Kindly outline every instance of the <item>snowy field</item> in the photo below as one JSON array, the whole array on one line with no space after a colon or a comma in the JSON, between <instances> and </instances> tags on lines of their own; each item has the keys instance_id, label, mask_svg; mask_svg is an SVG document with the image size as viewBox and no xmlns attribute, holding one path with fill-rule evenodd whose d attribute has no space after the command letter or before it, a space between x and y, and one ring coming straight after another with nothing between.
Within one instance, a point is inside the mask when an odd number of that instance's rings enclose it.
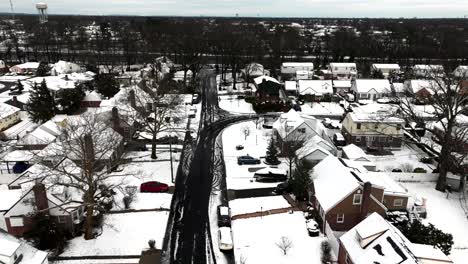
<instances>
[{"instance_id":1,"label":"snowy field","mask_svg":"<svg viewBox=\"0 0 468 264\"><path fill-rule=\"evenodd\" d=\"M341 107L338 103L328 102L314 103L316 102L312 103L306 103L303 105L301 105L301 112L305 114L312 115L328 116L326 115L334 116L339 116L343 115L344 111L343 107Z\"/></svg>"},{"instance_id":2,"label":"snowy field","mask_svg":"<svg viewBox=\"0 0 468 264\"><path fill-rule=\"evenodd\" d=\"M231 210L231 216L243 214L252 213L271 210L276 209L287 208L291 205L285 200L283 196L270 196L268 197L264 197L248 198L231 200L229 203L229 206Z\"/></svg>"},{"instance_id":3,"label":"snowy field","mask_svg":"<svg viewBox=\"0 0 468 264\"><path fill-rule=\"evenodd\" d=\"M241 259L245 260L244 264L256 264L260 263L279 264L284 264L289 263L300 264L321 263L320 243L324 240L324 236L318 237L309 237L306 227L305 219L300 211L291 214L287 213L245 219L233 220L232 225L234 244L234 251L236 263L240 263ZM276 244L283 236L288 238L292 243L292 247L288 252L285 256Z\"/></svg>"},{"instance_id":4,"label":"snowy field","mask_svg":"<svg viewBox=\"0 0 468 264\"><path fill-rule=\"evenodd\" d=\"M161 248L165 232L169 212L137 212L139 213L110 214L105 216L102 235L92 240L86 240L82 237L78 237L71 240L61 256L89 256L112 255L118 256L121 255L140 255L142 249L148 247L147 242L151 239L156 240L156 248Z\"/></svg>"},{"instance_id":5,"label":"snowy field","mask_svg":"<svg viewBox=\"0 0 468 264\"><path fill-rule=\"evenodd\" d=\"M378 170L391 172L393 169L397 168L402 169L405 173L404 167L412 168L411 172L416 168L420 167L425 169L428 173L432 172L436 168L433 165L420 162L420 158L428 156L425 152L418 147L413 144L405 144L405 142L400 150L392 150L392 155L373 155L368 153L368 158L376 164Z\"/></svg>"},{"instance_id":6,"label":"snowy field","mask_svg":"<svg viewBox=\"0 0 468 264\"><path fill-rule=\"evenodd\" d=\"M237 156L248 155L256 158L265 157L268 143L271 138L272 130L262 128L260 122L258 125L258 130L253 120L232 125L225 129L222 135L224 159L226 167L227 187L233 190L276 187L278 183L266 183L253 181L254 172L249 172L249 168L264 168L269 166L263 163L256 165L237 165ZM250 131L250 135L245 138L244 134L240 130L246 126ZM282 169L288 170L288 165L283 161L278 167ZM236 145L243 145L244 149L240 150L236 150Z\"/></svg>"},{"instance_id":7,"label":"snowy field","mask_svg":"<svg viewBox=\"0 0 468 264\"><path fill-rule=\"evenodd\" d=\"M253 108L252 104L248 103L243 99L237 99L237 96L233 95L232 96L228 95L226 96L219 96L220 100L219 102L219 106L220 108L230 112L233 113L250 114L254 114L255 112Z\"/></svg>"},{"instance_id":8,"label":"snowy field","mask_svg":"<svg viewBox=\"0 0 468 264\"><path fill-rule=\"evenodd\" d=\"M438 228L445 232L453 234L454 244L450 256L455 263L460 264L467 263L468 255L468 220L467 215L461 205L462 204L459 198L459 193L451 193L448 198L446 194L435 190L435 183L425 182L427 183L402 183L413 197L416 196L422 197L427 199L427 218L424 222L433 224ZM409 201L411 206L413 201Z\"/></svg>"}]
</instances>

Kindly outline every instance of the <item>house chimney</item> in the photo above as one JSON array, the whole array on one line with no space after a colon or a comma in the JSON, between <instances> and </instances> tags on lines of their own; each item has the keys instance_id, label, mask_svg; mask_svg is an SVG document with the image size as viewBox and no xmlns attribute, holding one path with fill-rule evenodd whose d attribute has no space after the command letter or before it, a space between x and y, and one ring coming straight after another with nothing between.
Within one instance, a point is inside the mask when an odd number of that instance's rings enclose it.
<instances>
[{"instance_id":1,"label":"house chimney","mask_svg":"<svg viewBox=\"0 0 468 264\"><path fill-rule=\"evenodd\" d=\"M38 211L41 211L47 214L48 214L48 207L49 209L48 202L47 194L46 192L45 185L41 183L36 183L33 187L33 191L35 199L35 204L37 208Z\"/></svg>"},{"instance_id":2,"label":"house chimney","mask_svg":"<svg viewBox=\"0 0 468 264\"><path fill-rule=\"evenodd\" d=\"M20 106L18 104L17 96L13 96L12 100L12 104L16 107Z\"/></svg>"},{"instance_id":3,"label":"house chimney","mask_svg":"<svg viewBox=\"0 0 468 264\"><path fill-rule=\"evenodd\" d=\"M161 258L161 254L160 251L155 248L155 241L153 240L149 240L148 242L149 248L142 251L139 261L139 264L148 264L159 263Z\"/></svg>"},{"instance_id":4,"label":"house chimney","mask_svg":"<svg viewBox=\"0 0 468 264\"><path fill-rule=\"evenodd\" d=\"M361 221L365 219L369 213L369 209L371 196L372 184L369 182L365 182L364 184L362 200L361 207Z\"/></svg>"},{"instance_id":5,"label":"house chimney","mask_svg":"<svg viewBox=\"0 0 468 264\"><path fill-rule=\"evenodd\" d=\"M113 107L112 110L112 116L111 116L113 128L117 131L119 131L120 125L120 120L118 110L116 107Z\"/></svg>"},{"instance_id":6,"label":"house chimney","mask_svg":"<svg viewBox=\"0 0 468 264\"><path fill-rule=\"evenodd\" d=\"M129 92L129 96L128 100L130 101L130 105L135 109L136 109L136 105L135 92L134 90L130 90Z\"/></svg>"}]
</instances>

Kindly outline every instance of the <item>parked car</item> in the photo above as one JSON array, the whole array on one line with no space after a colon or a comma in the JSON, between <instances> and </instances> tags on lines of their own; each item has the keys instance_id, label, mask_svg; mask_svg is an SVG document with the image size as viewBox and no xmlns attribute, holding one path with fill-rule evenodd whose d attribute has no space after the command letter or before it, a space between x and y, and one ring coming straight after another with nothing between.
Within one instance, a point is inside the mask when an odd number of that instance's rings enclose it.
<instances>
[{"instance_id":1,"label":"parked car","mask_svg":"<svg viewBox=\"0 0 468 264\"><path fill-rule=\"evenodd\" d=\"M217 209L218 217L218 226L221 227L225 226L229 227L231 226L230 209L229 207L220 205Z\"/></svg>"},{"instance_id":2,"label":"parked car","mask_svg":"<svg viewBox=\"0 0 468 264\"><path fill-rule=\"evenodd\" d=\"M229 227L220 227L218 231L218 245L220 250L223 251L229 251L233 249L233 242L231 228Z\"/></svg>"},{"instance_id":3,"label":"parked car","mask_svg":"<svg viewBox=\"0 0 468 264\"><path fill-rule=\"evenodd\" d=\"M309 235L309 236L314 237L315 237L319 236L320 232L318 223L314 220L312 219L308 219L310 220L306 220L306 224Z\"/></svg>"},{"instance_id":4,"label":"parked car","mask_svg":"<svg viewBox=\"0 0 468 264\"><path fill-rule=\"evenodd\" d=\"M154 181L148 181L150 182L145 182L140 185L140 192L146 192L155 193L162 192L166 192L169 190L169 186L166 184L160 182Z\"/></svg>"},{"instance_id":5,"label":"parked car","mask_svg":"<svg viewBox=\"0 0 468 264\"><path fill-rule=\"evenodd\" d=\"M16 162L13 167L13 172L16 174L22 173L28 169L29 168L29 164L26 163L22 161L18 161L20 162Z\"/></svg>"},{"instance_id":6,"label":"parked car","mask_svg":"<svg viewBox=\"0 0 468 264\"><path fill-rule=\"evenodd\" d=\"M344 146L346 145L346 141L344 137L341 133L335 133L333 136L333 141L336 146Z\"/></svg>"},{"instance_id":7,"label":"parked car","mask_svg":"<svg viewBox=\"0 0 468 264\"><path fill-rule=\"evenodd\" d=\"M288 182L284 182L277 185L274 191L275 194L280 195L291 192L291 187Z\"/></svg>"},{"instance_id":8,"label":"parked car","mask_svg":"<svg viewBox=\"0 0 468 264\"><path fill-rule=\"evenodd\" d=\"M416 197L414 204L412 208L412 213L413 213L417 216L425 219L427 216L426 206L425 199L421 197Z\"/></svg>"},{"instance_id":9,"label":"parked car","mask_svg":"<svg viewBox=\"0 0 468 264\"><path fill-rule=\"evenodd\" d=\"M240 156L237 158L238 162L238 165L251 164L259 164L261 163L259 159L252 157L248 155L244 155L246 156Z\"/></svg>"},{"instance_id":10,"label":"parked car","mask_svg":"<svg viewBox=\"0 0 468 264\"><path fill-rule=\"evenodd\" d=\"M327 128L331 128L331 123L332 123L331 119L327 118L326 118L322 120L322 124Z\"/></svg>"},{"instance_id":11,"label":"parked car","mask_svg":"<svg viewBox=\"0 0 468 264\"><path fill-rule=\"evenodd\" d=\"M256 171L254 175L254 179L259 182L279 182L286 181L287 179L287 173L285 170L274 168L268 167L270 168L259 169L261 170Z\"/></svg>"},{"instance_id":12,"label":"parked car","mask_svg":"<svg viewBox=\"0 0 468 264\"><path fill-rule=\"evenodd\" d=\"M236 150L240 150L244 149L244 146L242 145L236 145Z\"/></svg>"}]
</instances>

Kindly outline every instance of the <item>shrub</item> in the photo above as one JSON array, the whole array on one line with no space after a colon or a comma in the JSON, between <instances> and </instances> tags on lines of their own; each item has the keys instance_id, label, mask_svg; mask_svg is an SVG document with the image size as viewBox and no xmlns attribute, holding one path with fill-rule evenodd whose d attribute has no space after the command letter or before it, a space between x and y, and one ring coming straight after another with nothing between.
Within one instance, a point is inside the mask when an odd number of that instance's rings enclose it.
<instances>
[{"instance_id":1,"label":"shrub","mask_svg":"<svg viewBox=\"0 0 468 264\"><path fill-rule=\"evenodd\" d=\"M329 242L327 241L322 241L321 246L321 263L323 264L327 264L332 262L331 250L331 246Z\"/></svg>"}]
</instances>

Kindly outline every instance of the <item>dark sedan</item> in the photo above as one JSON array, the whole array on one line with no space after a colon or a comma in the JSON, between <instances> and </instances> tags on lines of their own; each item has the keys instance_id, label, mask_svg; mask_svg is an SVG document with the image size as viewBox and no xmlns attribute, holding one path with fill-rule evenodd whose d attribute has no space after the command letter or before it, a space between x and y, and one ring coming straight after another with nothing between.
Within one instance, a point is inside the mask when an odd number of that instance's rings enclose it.
<instances>
[{"instance_id":1,"label":"dark sedan","mask_svg":"<svg viewBox=\"0 0 468 264\"><path fill-rule=\"evenodd\" d=\"M255 158L248 155L244 156L240 156L237 158L238 162L238 165L251 164L259 164L261 163L260 160Z\"/></svg>"}]
</instances>

